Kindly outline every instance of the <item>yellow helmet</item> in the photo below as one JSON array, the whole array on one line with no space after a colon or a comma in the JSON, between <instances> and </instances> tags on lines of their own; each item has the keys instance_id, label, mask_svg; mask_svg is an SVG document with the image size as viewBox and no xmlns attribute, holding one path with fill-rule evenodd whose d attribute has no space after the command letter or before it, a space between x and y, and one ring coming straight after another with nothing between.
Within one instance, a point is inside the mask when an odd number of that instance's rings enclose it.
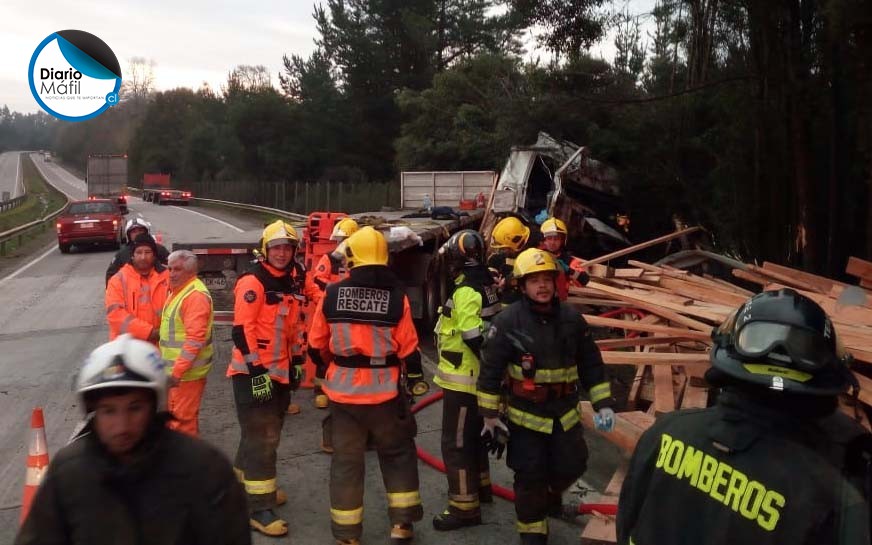
<instances>
[{"instance_id":1,"label":"yellow helmet","mask_svg":"<svg viewBox=\"0 0 872 545\"><path fill-rule=\"evenodd\" d=\"M537 248L530 248L520 253L515 260L513 270L513 276L517 279L521 279L527 275L539 272L547 271L557 273L558 271L557 265L551 253Z\"/></svg>"},{"instance_id":2,"label":"yellow helmet","mask_svg":"<svg viewBox=\"0 0 872 545\"><path fill-rule=\"evenodd\" d=\"M564 237L568 236L568 232L566 224L562 220L552 217L544 221L541 226L541 232L543 236L558 234L563 235Z\"/></svg>"},{"instance_id":3,"label":"yellow helmet","mask_svg":"<svg viewBox=\"0 0 872 545\"><path fill-rule=\"evenodd\" d=\"M299 244L299 239L295 228L282 220L277 220L264 228L261 240L261 252L266 257L267 248L278 245L285 244L289 244L295 247Z\"/></svg>"},{"instance_id":4,"label":"yellow helmet","mask_svg":"<svg viewBox=\"0 0 872 545\"><path fill-rule=\"evenodd\" d=\"M335 224L329 240L338 241L346 239L356 232L359 228L358 222L351 218L343 218Z\"/></svg>"},{"instance_id":5,"label":"yellow helmet","mask_svg":"<svg viewBox=\"0 0 872 545\"><path fill-rule=\"evenodd\" d=\"M362 266L373 265L387 265L389 256L387 239L381 233L369 225L358 230L341 244L342 255L346 258L347 267L351 269Z\"/></svg>"},{"instance_id":6,"label":"yellow helmet","mask_svg":"<svg viewBox=\"0 0 872 545\"><path fill-rule=\"evenodd\" d=\"M495 226L491 234L491 248L509 248L516 251L520 250L528 240L530 233L530 229L526 226L516 217L510 216L499 221Z\"/></svg>"}]
</instances>

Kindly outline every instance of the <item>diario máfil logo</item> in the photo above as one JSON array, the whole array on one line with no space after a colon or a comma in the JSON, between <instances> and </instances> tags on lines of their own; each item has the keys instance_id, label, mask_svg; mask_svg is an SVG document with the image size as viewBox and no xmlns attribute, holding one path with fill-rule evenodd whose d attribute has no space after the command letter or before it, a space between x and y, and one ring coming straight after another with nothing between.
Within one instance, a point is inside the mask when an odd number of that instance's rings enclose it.
<instances>
[{"instance_id":1,"label":"diario m\u00e1fil logo","mask_svg":"<svg viewBox=\"0 0 872 545\"><path fill-rule=\"evenodd\" d=\"M29 83L32 94L41 107L48 113L60 119L71 121L81 121L95 117L117 102L122 77L119 62L110 47L98 37L80 30L62 30L49 35L38 46L32 56L29 67Z\"/></svg>"}]
</instances>

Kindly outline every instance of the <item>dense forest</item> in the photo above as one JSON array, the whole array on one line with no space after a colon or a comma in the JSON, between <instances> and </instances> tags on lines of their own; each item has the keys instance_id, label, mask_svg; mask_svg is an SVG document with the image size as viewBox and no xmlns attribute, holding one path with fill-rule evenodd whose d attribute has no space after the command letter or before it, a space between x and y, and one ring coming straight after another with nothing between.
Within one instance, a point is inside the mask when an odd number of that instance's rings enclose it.
<instances>
[{"instance_id":1,"label":"dense forest","mask_svg":"<svg viewBox=\"0 0 872 545\"><path fill-rule=\"evenodd\" d=\"M312 13L318 34L316 50L306 58L287 52L281 74L270 74L261 66L235 66L220 89L154 91L148 63L140 59L126 72L122 104L84 123L60 123L43 114L22 115L0 108L0 149L50 148L68 162L81 164L90 152L128 151L132 176L155 170L172 173L175 179L251 181L333 180L361 184L395 178L401 169L500 169L512 145L533 143L539 130L592 148L593 155L617 168L636 239L670 230L673 213L709 228L719 249L747 260L772 260L831 275L842 273L848 254L872 258L872 4L866 0L662 0L646 15L622 12L626 4L601 0L324 0ZM613 40L614 58L605 60L590 53L592 45ZM531 62L530 48L543 54Z\"/></svg>"}]
</instances>

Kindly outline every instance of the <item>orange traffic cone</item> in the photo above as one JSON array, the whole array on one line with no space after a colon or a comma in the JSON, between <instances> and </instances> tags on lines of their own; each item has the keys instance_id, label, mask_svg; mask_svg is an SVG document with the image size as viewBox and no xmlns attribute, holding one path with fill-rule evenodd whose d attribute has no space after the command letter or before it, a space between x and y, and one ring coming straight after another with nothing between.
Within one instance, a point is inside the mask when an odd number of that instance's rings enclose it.
<instances>
[{"instance_id":1,"label":"orange traffic cone","mask_svg":"<svg viewBox=\"0 0 872 545\"><path fill-rule=\"evenodd\" d=\"M158 231L156 234L155 238L155 242L160 245L162 245L163 241L162 231Z\"/></svg>"},{"instance_id":2,"label":"orange traffic cone","mask_svg":"<svg viewBox=\"0 0 872 545\"><path fill-rule=\"evenodd\" d=\"M31 435L28 454L26 474L20 518L20 525L24 522L29 512L34 497L49 463L43 411L41 407L33 409L31 420Z\"/></svg>"}]
</instances>

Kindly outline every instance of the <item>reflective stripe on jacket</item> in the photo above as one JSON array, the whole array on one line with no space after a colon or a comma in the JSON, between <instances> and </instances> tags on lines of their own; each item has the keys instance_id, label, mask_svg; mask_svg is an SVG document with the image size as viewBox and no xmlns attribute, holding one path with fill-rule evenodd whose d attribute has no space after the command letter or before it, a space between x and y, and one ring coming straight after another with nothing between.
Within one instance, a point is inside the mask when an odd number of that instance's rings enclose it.
<instances>
[{"instance_id":1,"label":"reflective stripe on jacket","mask_svg":"<svg viewBox=\"0 0 872 545\"><path fill-rule=\"evenodd\" d=\"M164 307L162 315L160 331L160 347L162 357L165 361L168 374L185 381L197 380L206 376L211 368L213 353L212 337L213 325L212 299L208 290L201 280L195 277L184 286L178 293L173 295Z\"/></svg>"},{"instance_id":2,"label":"reflective stripe on jacket","mask_svg":"<svg viewBox=\"0 0 872 545\"><path fill-rule=\"evenodd\" d=\"M146 341L153 330L160 327L161 313L168 294L168 274L165 269L159 272L153 269L148 275L143 276L130 264L125 264L109 281L105 294L106 315L109 328L109 339L112 340L122 334L129 333L135 338Z\"/></svg>"}]
</instances>

